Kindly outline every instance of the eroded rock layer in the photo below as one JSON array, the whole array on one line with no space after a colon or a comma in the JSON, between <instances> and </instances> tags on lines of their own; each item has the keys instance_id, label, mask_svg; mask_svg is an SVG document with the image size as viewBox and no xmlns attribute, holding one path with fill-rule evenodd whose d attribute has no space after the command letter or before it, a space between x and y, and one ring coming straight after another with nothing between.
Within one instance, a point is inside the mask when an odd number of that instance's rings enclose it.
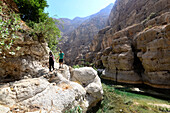
<instances>
[{"instance_id":1,"label":"eroded rock layer","mask_svg":"<svg viewBox=\"0 0 170 113\"><path fill-rule=\"evenodd\" d=\"M109 20L110 26L100 31L93 41L91 45L90 51L86 56L86 60L91 62L94 57L93 61L97 67L103 67L106 69L103 73L103 77L114 80L119 82L132 83L143 83L159 88L170 88L170 54L170 2L167 0L159 0L155 1L151 0L142 0L144 1L136 0L117 0L111 12Z\"/></svg>"}]
</instances>

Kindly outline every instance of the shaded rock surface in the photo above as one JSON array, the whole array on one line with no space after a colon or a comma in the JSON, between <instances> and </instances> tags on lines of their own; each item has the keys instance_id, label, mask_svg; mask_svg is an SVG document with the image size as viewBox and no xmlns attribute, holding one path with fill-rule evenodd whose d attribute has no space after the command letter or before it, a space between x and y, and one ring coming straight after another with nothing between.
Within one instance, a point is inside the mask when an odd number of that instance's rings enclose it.
<instances>
[{"instance_id":1,"label":"shaded rock surface","mask_svg":"<svg viewBox=\"0 0 170 113\"><path fill-rule=\"evenodd\" d=\"M154 87L161 88L170 88L170 82L168 82L170 79L170 61L169 57L170 41L169 29L170 23L170 2L167 0L159 0L155 1L151 0L145 0L141 1L135 0L117 0L111 12L109 19L109 24L110 26L100 30L98 34L94 39L92 43L90 48L90 52L86 54L86 60L93 62L98 68L103 67L106 69L103 73L103 78L111 79L115 81L127 83L144 83Z\"/></svg>"}]
</instances>

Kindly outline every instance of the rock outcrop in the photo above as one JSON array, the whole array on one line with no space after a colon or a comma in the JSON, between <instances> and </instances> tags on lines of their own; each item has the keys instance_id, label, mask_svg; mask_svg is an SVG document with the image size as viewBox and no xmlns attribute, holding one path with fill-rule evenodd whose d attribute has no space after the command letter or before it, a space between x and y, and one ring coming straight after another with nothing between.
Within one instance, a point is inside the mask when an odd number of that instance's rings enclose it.
<instances>
[{"instance_id":1,"label":"rock outcrop","mask_svg":"<svg viewBox=\"0 0 170 113\"><path fill-rule=\"evenodd\" d=\"M76 83L72 82L59 82L61 83L57 85L54 83L50 83L44 79L40 79L36 78L34 79L28 79L19 81L13 84L12 86L8 87L2 88L0 92L1 92L1 103L10 107L15 106L19 108L17 108L20 112L24 112L21 110L28 111L33 111L37 108L42 109L47 111L58 112L56 113L64 112L72 108L72 106L78 106L82 101L83 103L83 99L86 93L85 89L80 85ZM22 107L26 109L22 109L19 107ZM5 98L3 97L6 96Z\"/></svg>"},{"instance_id":2,"label":"rock outcrop","mask_svg":"<svg viewBox=\"0 0 170 113\"><path fill-rule=\"evenodd\" d=\"M103 67L106 69L103 73L103 78L111 79L119 82L140 84L143 83L158 88L170 88L170 82L168 82L170 79L170 61L169 57L170 51L169 53L170 45L170 34L169 36L170 31L169 26L170 28L170 2L167 0L159 0L155 1L151 0L142 0L144 1L136 0L117 0L111 12L109 19L109 24L110 26L100 30L98 34L94 39L92 43L90 48L90 52L86 56L86 60L93 61L97 67Z\"/></svg>"},{"instance_id":3,"label":"rock outcrop","mask_svg":"<svg viewBox=\"0 0 170 113\"><path fill-rule=\"evenodd\" d=\"M97 73L94 69L86 67L87 68L76 69L72 69L71 74L72 72L72 77L68 79L72 79L74 81L71 81L65 78L59 71L55 71L45 76L37 78L33 78L25 79L8 84L4 85L1 85L0 94L0 111L2 111L2 113L11 112L35 112L39 111L59 113L63 113L77 106L80 106L83 110L83 112L96 105L102 98L103 92L100 79L97 74ZM78 82L78 81L82 81L83 82ZM68 66L64 66L65 68ZM50 79L46 78L50 77ZM91 78L90 80L89 82L89 78ZM46 81L49 80L50 82ZM68 70L63 70L66 71Z\"/></svg>"},{"instance_id":4,"label":"rock outcrop","mask_svg":"<svg viewBox=\"0 0 170 113\"><path fill-rule=\"evenodd\" d=\"M11 49L5 49L1 44L0 47L0 74L0 82L2 81L16 79L20 79L24 77L25 76L36 76L40 75L44 72L46 72L46 70L44 70L44 67L48 67L48 56L49 48L48 48L46 43L41 36L36 38L29 33L30 28L29 28L22 20L17 23L11 23L12 25L8 26L14 26L13 24L17 24L15 26L19 26L19 29L21 30L15 31L18 37L19 38L15 38L15 40L12 44L10 48ZM15 12L11 9L9 8L13 7L13 9L17 9L10 5L16 4L11 0L4 0L1 4L3 13L0 13L3 21L9 22L14 19L10 16L8 16ZM7 44L9 44L9 41L5 41L4 43L7 47ZM2 37L0 40L3 42ZM6 28L9 29L11 28Z\"/></svg>"},{"instance_id":5,"label":"rock outcrop","mask_svg":"<svg viewBox=\"0 0 170 113\"><path fill-rule=\"evenodd\" d=\"M78 27L68 34L65 35L65 33L63 34L65 38L64 37L62 42L60 42L59 47L64 51L65 55L65 60L66 64L70 65L81 64L81 59L82 61L85 57L85 55L89 50L89 49L91 42L92 41L94 36L98 33L99 30L104 28L107 24L108 23L108 19L111 9L113 5L114 4L110 4L110 5L103 9L99 12L95 14L85 18L86 20L79 22L81 23ZM66 28L67 30L67 27Z\"/></svg>"}]
</instances>

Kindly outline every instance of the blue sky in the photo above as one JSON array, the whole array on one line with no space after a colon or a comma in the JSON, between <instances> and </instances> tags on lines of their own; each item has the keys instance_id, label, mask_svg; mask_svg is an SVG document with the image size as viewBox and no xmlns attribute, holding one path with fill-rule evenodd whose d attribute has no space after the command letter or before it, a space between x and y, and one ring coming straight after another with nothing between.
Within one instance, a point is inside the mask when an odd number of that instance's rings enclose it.
<instances>
[{"instance_id":1,"label":"blue sky","mask_svg":"<svg viewBox=\"0 0 170 113\"><path fill-rule=\"evenodd\" d=\"M113 3L116 1L114 0L47 0L47 2L49 6L49 7L45 9L45 12L48 12L50 17L61 18L67 18L72 19L78 16L79 17L85 17L90 15L96 13L107 6L111 3ZM57 17L55 16L53 15L57 15Z\"/></svg>"}]
</instances>

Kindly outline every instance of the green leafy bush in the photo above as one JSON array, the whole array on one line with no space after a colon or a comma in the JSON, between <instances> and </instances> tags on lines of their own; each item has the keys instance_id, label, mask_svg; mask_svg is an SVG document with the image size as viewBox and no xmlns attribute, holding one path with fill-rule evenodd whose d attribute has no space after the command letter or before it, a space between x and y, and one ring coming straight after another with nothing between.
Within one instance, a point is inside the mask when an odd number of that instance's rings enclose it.
<instances>
[{"instance_id":1,"label":"green leafy bush","mask_svg":"<svg viewBox=\"0 0 170 113\"><path fill-rule=\"evenodd\" d=\"M47 41L49 48L50 46L50 49L54 51L56 50L56 46L60 40L59 39L61 36L59 28L56 28L58 27L54 24L59 23L58 21L53 19L54 18L47 18L44 22L36 23L34 23L33 30L33 31L37 31L35 32L40 35L38 36L43 38Z\"/></svg>"},{"instance_id":2,"label":"green leafy bush","mask_svg":"<svg viewBox=\"0 0 170 113\"><path fill-rule=\"evenodd\" d=\"M85 66L79 65L73 65L74 70L76 68L84 67Z\"/></svg>"},{"instance_id":3,"label":"green leafy bush","mask_svg":"<svg viewBox=\"0 0 170 113\"><path fill-rule=\"evenodd\" d=\"M26 22L28 26L32 28L31 32L29 33L36 39L45 39L48 44L49 48L54 52L56 52L56 46L60 40L59 38L61 37L60 32L60 31L56 25L60 24L59 23L59 21L55 20L52 18L48 17L48 13L44 13L45 6L46 7L48 7L47 2L46 0L14 0L17 5L19 10L21 14L20 15L22 20Z\"/></svg>"},{"instance_id":4,"label":"green leafy bush","mask_svg":"<svg viewBox=\"0 0 170 113\"><path fill-rule=\"evenodd\" d=\"M46 13L44 13L45 6L46 7L48 7L47 2L46 0L14 0L17 5L19 10L21 14L21 19L24 21L32 21L36 23L42 22L46 20L48 18L48 14Z\"/></svg>"}]
</instances>

